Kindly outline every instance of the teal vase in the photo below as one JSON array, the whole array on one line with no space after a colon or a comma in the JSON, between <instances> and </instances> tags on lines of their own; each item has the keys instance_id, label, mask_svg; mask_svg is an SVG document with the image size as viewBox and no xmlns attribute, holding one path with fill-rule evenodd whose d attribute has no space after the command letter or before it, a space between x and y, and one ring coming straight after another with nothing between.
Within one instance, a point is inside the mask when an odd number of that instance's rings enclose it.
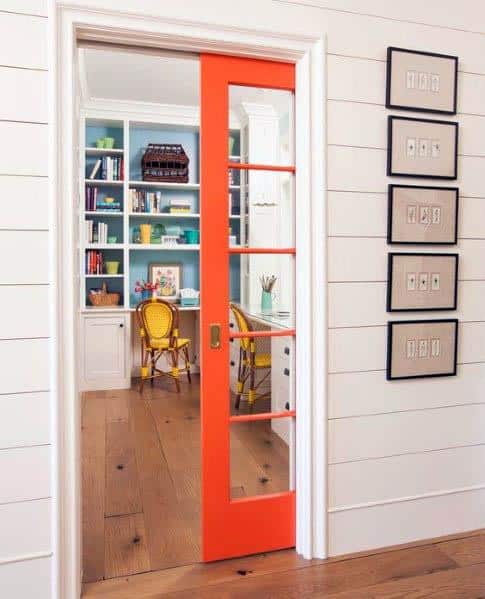
<instances>
[{"instance_id":1,"label":"teal vase","mask_svg":"<svg viewBox=\"0 0 485 599\"><path fill-rule=\"evenodd\" d=\"M272 293L264 290L262 290L261 301L261 309L262 313L271 313L272 311Z\"/></svg>"}]
</instances>

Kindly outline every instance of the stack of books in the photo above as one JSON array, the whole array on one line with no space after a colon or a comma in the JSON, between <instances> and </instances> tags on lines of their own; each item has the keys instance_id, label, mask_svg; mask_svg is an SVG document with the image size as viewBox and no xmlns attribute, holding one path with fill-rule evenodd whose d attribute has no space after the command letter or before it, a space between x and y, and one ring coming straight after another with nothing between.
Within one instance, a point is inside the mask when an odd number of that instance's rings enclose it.
<instances>
[{"instance_id":1,"label":"stack of books","mask_svg":"<svg viewBox=\"0 0 485 599\"><path fill-rule=\"evenodd\" d=\"M102 252L97 250L90 250L86 252L85 271L87 275L96 275L103 274L103 269L104 265Z\"/></svg>"},{"instance_id":2,"label":"stack of books","mask_svg":"<svg viewBox=\"0 0 485 599\"><path fill-rule=\"evenodd\" d=\"M108 242L108 224L100 222L96 223L90 219L85 222L86 228L86 243L102 243L104 244Z\"/></svg>"},{"instance_id":3,"label":"stack of books","mask_svg":"<svg viewBox=\"0 0 485 599\"><path fill-rule=\"evenodd\" d=\"M105 180L112 181L119 181L123 180L124 173L123 158L121 157L104 156L96 161L89 175L89 179Z\"/></svg>"},{"instance_id":4,"label":"stack of books","mask_svg":"<svg viewBox=\"0 0 485 599\"><path fill-rule=\"evenodd\" d=\"M98 199L98 187L86 187L85 194L85 207L86 211L107 210L121 212L121 202L113 199L113 201L108 202L101 198Z\"/></svg>"},{"instance_id":5,"label":"stack of books","mask_svg":"<svg viewBox=\"0 0 485 599\"><path fill-rule=\"evenodd\" d=\"M162 212L162 196L161 191L152 192L144 190L130 189L130 193L131 211L134 213L147 213L158 214Z\"/></svg>"},{"instance_id":6,"label":"stack of books","mask_svg":"<svg viewBox=\"0 0 485 599\"><path fill-rule=\"evenodd\" d=\"M180 198L173 198L175 199L170 199L169 204L169 212L172 214L176 214L191 213L191 200L187 198L188 199Z\"/></svg>"}]
</instances>

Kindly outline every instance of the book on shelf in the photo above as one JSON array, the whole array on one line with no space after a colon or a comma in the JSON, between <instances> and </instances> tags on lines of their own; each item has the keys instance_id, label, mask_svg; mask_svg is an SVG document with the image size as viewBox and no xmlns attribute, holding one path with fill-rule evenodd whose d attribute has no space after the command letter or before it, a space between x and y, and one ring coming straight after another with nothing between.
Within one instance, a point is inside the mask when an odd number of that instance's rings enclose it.
<instances>
[{"instance_id":1,"label":"book on shelf","mask_svg":"<svg viewBox=\"0 0 485 599\"><path fill-rule=\"evenodd\" d=\"M131 212L136 213L145 213L158 214L162 213L162 195L161 191L151 191L134 189L130 189Z\"/></svg>"},{"instance_id":2,"label":"book on shelf","mask_svg":"<svg viewBox=\"0 0 485 599\"><path fill-rule=\"evenodd\" d=\"M190 198L173 198L175 199L170 199L169 204L169 210L170 214L186 214L192 212L192 206Z\"/></svg>"},{"instance_id":3,"label":"book on shelf","mask_svg":"<svg viewBox=\"0 0 485 599\"><path fill-rule=\"evenodd\" d=\"M101 251L97 250L87 250L85 258L85 273L88 275L96 275L103 274L104 264L103 255Z\"/></svg>"},{"instance_id":4,"label":"book on shelf","mask_svg":"<svg viewBox=\"0 0 485 599\"><path fill-rule=\"evenodd\" d=\"M110 181L119 181L123 180L124 174L124 162L122 157L104 156L101 158L97 159L89 175L89 179L105 180Z\"/></svg>"},{"instance_id":5,"label":"book on shelf","mask_svg":"<svg viewBox=\"0 0 485 599\"><path fill-rule=\"evenodd\" d=\"M86 211L94 211L101 210L106 211L121 212L121 202L117 200L110 202L104 201L106 200L102 198L98 198L98 188L96 187L87 186L85 190L85 207Z\"/></svg>"},{"instance_id":6,"label":"book on shelf","mask_svg":"<svg viewBox=\"0 0 485 599\"><path fill-rule=\"evenodd\" d=\"M96 223L91 220L85 220L86 230L86 243L104 243L102 244L108 243L108 227L107 223L100 222Z\"/></svg>"}]
</instances>

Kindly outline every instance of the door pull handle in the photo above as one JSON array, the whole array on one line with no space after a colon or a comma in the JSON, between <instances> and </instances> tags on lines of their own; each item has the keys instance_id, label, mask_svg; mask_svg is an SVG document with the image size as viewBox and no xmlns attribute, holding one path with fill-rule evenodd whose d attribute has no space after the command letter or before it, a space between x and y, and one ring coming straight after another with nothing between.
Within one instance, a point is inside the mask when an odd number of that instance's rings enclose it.
<instances>
[{"instance_id":1,"label":"door pull handle","mask_svg":"<svg viewBox=\"0 0 485 599\"><path fill-rule=\"evenodd\" d=\"M219 349L221 346L221 327L219 323L210 324L210 349Z\"/></svg>"}]
</instances>

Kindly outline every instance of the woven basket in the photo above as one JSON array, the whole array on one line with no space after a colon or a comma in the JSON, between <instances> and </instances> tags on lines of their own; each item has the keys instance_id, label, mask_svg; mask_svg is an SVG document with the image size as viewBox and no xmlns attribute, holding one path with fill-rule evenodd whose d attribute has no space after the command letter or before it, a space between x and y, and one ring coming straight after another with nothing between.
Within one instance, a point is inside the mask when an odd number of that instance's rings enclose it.
<instances>
[{"instance_id":1,"label":"woven basket","mask_svg":"<svg viewBox=\"0 0 485 599\"><path fill-rule=\"evenodd\" d=\"M142 159L141 163L142 171L142 177L144 181L169 182L187 183L189 172L189 159L181 144L157 144L149 143Z\"/></svg>"},{"instance_id":2,"label":"woven basket","mask_svg":"<svg viewBox=\"0 0 485 599\"><path fill-rule=\"evenodd\" d=\"M102 293L90 293L89 298L93 306L98 307L115 306L119 304L120 297L120 293L109 293L107 290L107 286L105 281L102 286Z\"/></svg>"}]
</instances>

